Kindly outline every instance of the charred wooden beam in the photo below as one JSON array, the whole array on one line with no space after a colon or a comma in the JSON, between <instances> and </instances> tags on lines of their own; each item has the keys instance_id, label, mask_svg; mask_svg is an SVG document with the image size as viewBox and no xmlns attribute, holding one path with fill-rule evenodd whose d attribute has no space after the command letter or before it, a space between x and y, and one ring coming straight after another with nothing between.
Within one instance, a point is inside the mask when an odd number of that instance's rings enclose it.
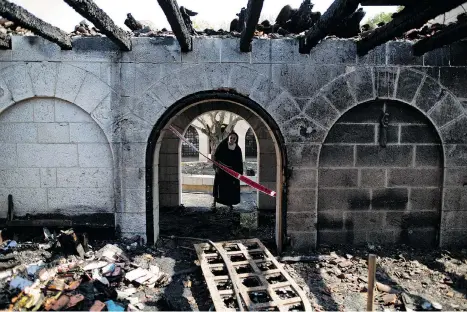
<instances>
[{"instance_id":1,"label":"charred wooden beam","mask_svg":"<svg viewBox=\"0 0 467 312\"><path fill-rule=\"evenodd\" d=\"M127 19L125 19L124 23L130 30L135 31L139 30L143 28L142 24L135 19L130 12L127 15Z\"/></svg>"},{"instance_id":2,"label":"charred wooden beam","mask_svg":"<svg viewBox=\"0 0 467 312\"><path fill-rule=\"evenodd\" d=\"M91 0L63 0L77 12L92 23L104 34L117 45L121 49L126 51L130 51L132 46L130 34L116 25L110 17Z\"/></svg>"},{"instance_id":3,"label":"charred wooden beam","mask_svg":"<svg viewBox=\"0 0 467 312\"><path fill-rule=\"evenodd\" d=\"M190 34L186 26L176 0L158 0L158 2L163 11L166 16L168 21L171 26L172 30L176 37L178 41L183 52L187 52L192 50L192 43L191 39Z\"/></svg>"},{"instance_id":4,"label":"charred wooden beam","mask_svg":"<svg viewBox=\"0 0 467 312\"><path fill-rule=\"evenodd\" d=\"M248 3L246 13L246 19L245 26L242 32L240 40L240 50L243 52L251 52L251 44L254 33L259 20L264 1L265 0L249 0Z\"/></svg>"},{"instance_id":5,"label":"charred wooden beam","mask_svg":"<svg viewBox=\"0 0 467 312\"><path fill-rule=\"evenodd\" d=\"M357 36L361 33L360 24L366 14L361 7L358 10L345 19L334 29L330 31L329 35L333 35L342 38L349 38Z\"/></svg>"},{"instance_id":6,"label":"charred wooden beam","mask_svg":"<svg viewBox=\"0 0 467 312\"><path fill-rule=\"evenodd\" d=\"M413 45L413 51L415 56L420 56L428 52L433 50L455 42L459 40L467 37L467 21L461 21L454 24L449 25L442 30L437 32L430 37L427 37L419 41Z\"/></svg>"},{"instance_id":7,"label":"charred wooden beam","mask_svg":"<svg viewBox=\"0 0 467 312\"><path fill-rule=\"evenodd\" d=\"M38 18L20 6L17 5L5 0L0 0L0 15L20 26L30 30L36 34L48 40L57 44L64 49L72 49L71 39L67 33L58 28L53 26Z\"/></svg>"},{"instance_id":8,"label":"charred wooden beam","mask_svg":"<svg viewBox=\"0 0 467 312\"><path fill-rule=\"evenodd\" d=\"M0 34L0 49L11 49L11 37L5 34L1 33Z\"/></svg>"},{"instance_id":9,"label":"charred wooden beam","mask_svg":"<svg viewBox=\"0 0 467 312\"><path fill-rule=\"evenodd\" d=\"M316 24L315 24L306 32L304 37L301 41L301 53L310 53L311 49L314 47L327 35L338 25L346 18L352 14L357 8L360 0L335 0L328 9L321 17Z\"/></svg>"},{"instance_id":10,"label":"charred wooden beam","mask_svg":"<svg viewBox=\"0 0 467 312\"><path fill-rule=\"evenodd\" d=\"M362 56L369 52L372 49L386 42L402 35L409 30L422 27L426 22L445 12L452 10L461 4L465 2L465 0L453 0L437 1L438 0L411 7L407 7L394 17L392 21L383 26L376 29L367 36L357 42L357 51L358 55Z\"/></svg>"}]
</instances>

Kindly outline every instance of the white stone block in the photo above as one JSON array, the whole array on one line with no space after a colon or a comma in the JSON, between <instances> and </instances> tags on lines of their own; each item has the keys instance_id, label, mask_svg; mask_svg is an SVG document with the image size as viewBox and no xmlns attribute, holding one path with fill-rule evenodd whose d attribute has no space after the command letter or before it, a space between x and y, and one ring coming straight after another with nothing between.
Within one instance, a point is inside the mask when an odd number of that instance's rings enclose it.
<instances>
[{"instance_id":1,"label":"white stone block","mask_svg":"<svg viewBox=\"0 0 467 312\"><path fill-rule=\"evenodd\" d=\"M79 160L79 167L104 168L111 168L113 165L111 149L109 144L101 143L84 143L78 144Z\"/></svg>"},{"instance_id":2,"label":"white stone block","mask_svg":"<svg viewBox=\"0 0 467 312\"><path fill-rule=\"evenodd\" d=\"M58 60L61 50L61 49L58 45L38 36L12 36L11 40L12 50L12 57L13 61L31 61Z\"/></svg>"},{"instance_id":3,"label":"white stone block","mask_svg":"<svg viewBox=\"0 0 467 312\"><path fill-rule=\"evenodd\" d=\"M93 120L88 113L76 105L62 100L55 100L55 122L92 122Z\"/></svg>"},{"instance_id":4,"label":"white stone block","mask_svg":"<svg viewBox=\"0 0 467 312\"><path fill-rule=\"evenodd\" d=\"M41 179L41 186L42 188L55 187L57 186L56 168L42 168L40 169Z\"/></svg>"},{"instance_id":5,"label":"white stone block","mask_svg":"<svg viewBox=\"0 0 467 312\"><path fill-rule=\"evenodd\" d=\"M31 79L26 65L20 64L21 65L16 65L5 68L1 73L1 75L9 89L12 95L13 99L17 102L27 98L30 98L34 96L33 88Z\"/></svg>"},{"instance_id":6,"label":"white stone block","mask_svg":"<svg viewBox=\"0 0 467 312\"><path fill-rule=\"evenodd\" d=\"M83 109L89 113L90 113L110 94L111 90L109 86L100 79L92 74L88 74L85 78L84 81L74 102Z\"/></svg>"},{"instance_id":7,"label":"white stone block","mask_svg":"<svg viewBox=\"0 0 467 312\"><path fill-rule=\"evenodd\" d=\"M128 189L143 189L145 186L145 169L143 168L123 168L122 179L123 184L123 188Z\"/></svg>"},{"instance_id":8,"label":"white stone block","mask_svg":"<svg viewBox=\"0 0 467 312\"><path fill-rule=\"evenodd\" d=\"M16 167L17 165L17 161L16 144L0 143L0 168L9 168Z\"/></svg>"},{"instance_id":9,"label":"white stone block","mask_svg":"<svg viewBox=\"0 0 467 312\"><path fill-rule=\"evenodd\" d=\"M76 143L106 143L107 139L103 131L98 124L94 123L70 123L70 141Z\"/></svg>"},{"instance_id":10,"label":"white stone block","mask_svg":"<svg viewBox=\"0 0 467 312\"><path fill-rule=\"evenodd\" d=\"M78 150L76 144L18 144L17 148L18 156L18 166L21 167L74 167L78 165Z\"/></svg>"},{"instance_id":11,"label":"white stone block","mask_svg":"<svg viewBox=\"0 0 467 312\"><path fill-rule=\"evenodd\" d=\"M57 187L68 187L99 188L113 188L113 173L112 168L57 168Z\"/></svg>"},{"instance_id":12,"label":"white stone block","mask_svg":"<svg viewBox=\"0 0 467 312\"><path fill-rule=\"evenodd\" d=\"M55 114L55 102L53 99L47 98L38 98L33 101L34 107L34 122L54 122Z\"/></svg>"},{"instance_id":13,"label":"white stone block","mask_svg":"<svg viewBox=\"0 0 467 312\"><path fill-rule=\"evenodd\" d=\"M124 96L132 96L135 94L136 74L136 63L122 63L121 66L121 95Z\"/></svg>"},{"instance_id":14,"label":"white stone block","mask_svg":"<svg viewBox=\"0 0 467 312\"><path fill-rule=\"evenodd\" d=\"M29 73L32 81L34 93L37 96L47 96L52 97L55 93L55 88L57 80L58 64L54 62L43 62L41 63L28 63Z\"/></svg>"},{"instance_id":15,"label":"white stone block","mask_svg":"<svg viewBox=\"0 0 467 312\"><path fill-rule=\"evenodd\" d=\"M111 106L112 98L117 96L112 92L92 111L91 116L94 121L98 123L98 124L106 135L108 136L107 140L112 140L112 135L111 131L112 129L112 110Z\"/></svg>"},{"instance_id":16,"label":"white stone block","mask_svg":"<svg viewBox=\"0 0 467 312\"><path fill-rule=\"evenodd\" d=\"M34 187L40 187L40 173L38 168L17 168L13 169L0 169L0 188L11 188Z\"/></svg>"},{"instance_id":17,"label":"white stone block","mask_svg":"<svg viewBox=\"0 0 467 312\"><path fill-rule=\"evenodd\" d=\"M122 234L125 233L146 233L146 214L140 213L117 213L116 216L117 224L120 226Z\"/></svg>"},{"instance_id":18,"label":"white stone block","mask_svg":"<svg viewBox=\"0 0 467 312\"><path fill-rule=\"evenodd\" d=\"M13 200L15 208L15 216L23 216L28 213L31 214L44 213L51 212L47 207L47 190L39 188L13 188L11 189L0 189L0 215L5 217L8 210L8 196L10 193L13 197Z\"/></svg>"},{"instance_id":19,"label":"white stone block","mask_svg":"<svg viewBox=\"0 0 467 312\"><path fill-rule=\"evenodd\" d=\"M32 123L0 123L0 142L11 143L33 143L37 142L37 132L36 125Z\"/></svg>"},{"instance_id":20,"label":"white stone block","mask_svg":"<svg viewBox=\"0 0 467 312\"><path fill-rule=\"evenodd\" d=\"M145 189L131 189L129 190L125 190L123 191L124 195L124 211L122 212L139 213L144 213L146 210L146 202L145 193L146 195Z\"/></svg>"},{"instance_id":21,"label":"white stone block","mask_svg":"<svg viewBox=\"0 0 467 312\"><path fill-rule=\"evenodd\" d=\"M114 212L113 188L53 188L48 190L48 200L49 208L53 210L58 210L62 212L68 212L68 214L76 214L74 215L107 212Z\"/></svg>"},{"instance_id":22,"label":"white stone block","mask_svg":"<svg viewBox=\"0 0 467 312\"><path fill-rule=\"evenodd\" d=\"M82 85L87 74L87 72L82 69L62 63L60 66L57 81L55 95L56 97L73 103Z\"/></svg>"},{"instance_id":23,"label":"white stone block","mask_svg":"<svg viewBox=\"0 0 467 312\"><path fill-rule=\"evenodd\" d=\"M39 143L70 143L70 131L68 123L40 123L42 124L37 124L38 138Z\"/></svg>"},{"instance_id":24,"label":"white stone block","mask_svg":"<svg viewBox=\"0 0 467 312\"><path fill-rule=\"evenodd\" d=\"M34 118L34 106L31 100L19 103L18 103L11 106L3 112L0 116L0 123L9 122L32 122Z\"/></svg>"},{"instance_id":25,"label":"white stone block","mask_svg":"<svg viewBox=\"0 0 467 312\"><path fill-rule=\"evenodd\" d=\"M0 113L2 112L15 102L14 101L12 95L3 79L0 79Z\"/></svg>"},{"instance_id":26,"label":"white stone block","mask_svg":"<svg viewBox=\"0 0 467 312\"><path fill-rule=\"evenodd\" d=\"M145 167L146 149L146 143L128 143L123 145L123 167L134 167L141 168Z\"/></svg>"}]
</instances>

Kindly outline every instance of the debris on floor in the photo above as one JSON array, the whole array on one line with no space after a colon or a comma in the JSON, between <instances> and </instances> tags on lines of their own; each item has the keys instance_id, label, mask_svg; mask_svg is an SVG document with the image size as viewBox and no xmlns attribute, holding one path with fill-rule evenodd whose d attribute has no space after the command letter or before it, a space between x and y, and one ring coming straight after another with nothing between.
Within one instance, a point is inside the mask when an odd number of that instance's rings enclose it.
<instances>
[{"instance_id":1,"label":"debris on floor","mask_svg":"<svg viewBox=\"0 0 467 312\"><path fill-rule=\"evenodd\" d=\"M49 230L44 228L45 244L21 243L10 240L4 241L0 247L0 264L11 263L11 265L0 266L0 309L37 311L38 310L83 310L100 311L104 309L111 311L140 310L145 308L146 297L140 295L156 287L165 286L168 281L168 275L161 270L155 263L140 260L139 262L131 261L124 250L115 244L108 244L96 251L92 250L85 240L80 240L73 229L62 231L57 235L51 234ZM147 259L153 259L151 254L142 254Z\"/></svg>"},{"instance_id":2,"label":"debris on floor","mask_svg":"<svg viewBox=\"0 0 467 312\"><path fill-rule=\"evenodd\" d=\"M311 311L311 306L305 294L302 290L282 267L282 266L258 239L248 239L250 240L215 242L194 244L216 311L222 311L228 309L256 311L275 309L280 310L290 310Z\"/></svg>"}]
</instances>

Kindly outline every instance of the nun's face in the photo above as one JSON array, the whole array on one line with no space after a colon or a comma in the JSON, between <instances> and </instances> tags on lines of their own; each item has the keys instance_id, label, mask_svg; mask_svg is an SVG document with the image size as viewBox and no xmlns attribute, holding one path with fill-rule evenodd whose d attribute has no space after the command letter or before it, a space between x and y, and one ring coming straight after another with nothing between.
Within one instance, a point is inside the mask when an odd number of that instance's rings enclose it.
<instances>
[{"instance_id":1,"label":"nun's face","mask_svg":"<svg viewBox=\"0 0 467 312\"><path fill-rule=\"evenodd\" d=\"M237 136L233 134L230 134L228 138L229 144L233 144L237 142Z\"/></svg>"}]
</instances>

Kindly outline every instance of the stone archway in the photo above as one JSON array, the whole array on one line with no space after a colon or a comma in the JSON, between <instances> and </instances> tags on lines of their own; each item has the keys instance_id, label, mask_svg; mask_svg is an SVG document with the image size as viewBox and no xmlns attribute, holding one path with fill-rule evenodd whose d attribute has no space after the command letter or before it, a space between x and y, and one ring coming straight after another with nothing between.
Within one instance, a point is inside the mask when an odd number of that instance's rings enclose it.
<instances>
[{"instance_id":1,"label":"stone archway","mask_svg":"<svg viewBox=\"0 0 467 312\"><path fill-rule=\"evenodd\" d=\"M154 233L158 233L158 214L161 207L179 206L181 198L180 171L179 165L180 141L171 131L167 129L168 125L174 125L182 134L196 117L212 110L223 110L232 112L244 118L252 127L258 135L260 159L259 168L259 183L277 191L278 195L275 199L262 194L258 194L258 207L265 209L276 208L276 228L277 234L276 239L279 250L281 248L282 224L282 179L284 152L283 141L281 134L271 129L275 127L272 119L253 102L241 96L230 93L214 92L207 92L203 94L195 95L175 104L179 109L172 115L166 116L163 122L157 125L153 132L153 153L148 149L150 163L154 166L153 170L147 170L151 172L153 213L151 213L154 226ZM148 213L148 224L150 221ZM151 148L151 143L147 148Z\"/></svg>"},{"instance_id":2,"label":"stone archway","mask_svg":"<svg viewBox=\"0 0 467 312\"><path fill-rule=\"evenodd\" d=\"M406 104L387 100L379 100L361 104L347 111L332 127L328 134L320 152L318 176L318 244L360 244L369 242L387 244L399 243L415 245L434 246L438 245L441 205L443 162L441 141L434 127L422 113ZM387 127L380 125L383 115L387 117L388 122Z\"/></svg>"}]
</instances>

